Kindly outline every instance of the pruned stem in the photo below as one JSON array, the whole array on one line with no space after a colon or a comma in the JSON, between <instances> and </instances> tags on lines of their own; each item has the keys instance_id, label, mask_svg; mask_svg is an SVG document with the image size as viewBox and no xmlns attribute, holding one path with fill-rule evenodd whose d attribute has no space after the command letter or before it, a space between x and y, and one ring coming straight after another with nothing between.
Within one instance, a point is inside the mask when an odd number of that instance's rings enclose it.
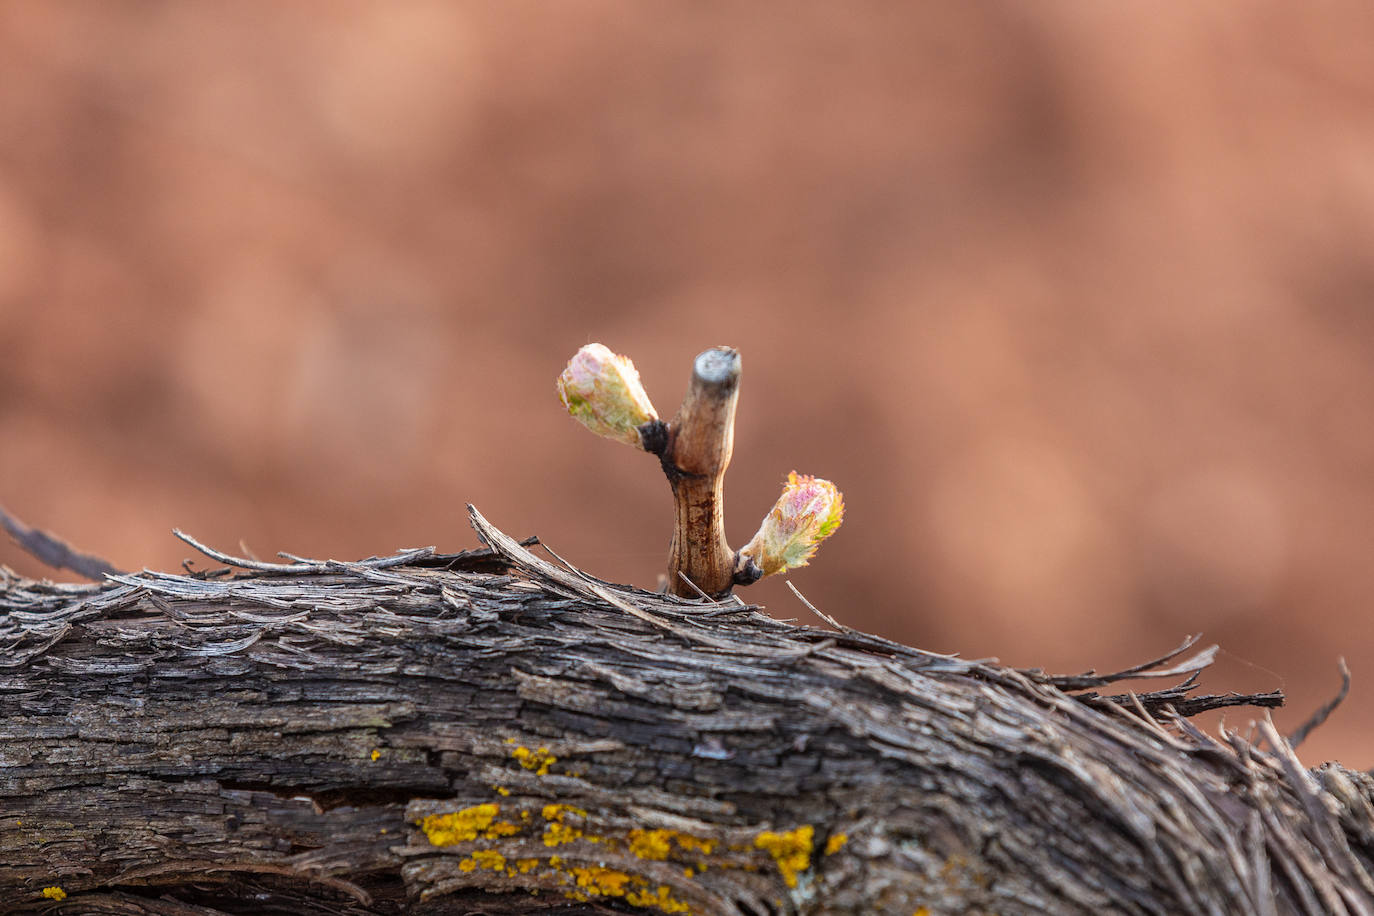
<instances>
[{"instance_id":1,"label":"pruned stem","mask_svg":"<svg viewBox=\"0 0 1374 916\"><path fill-rule=\"evenodd\" d=\"M724 597L735 583L735 554L726 541L723 513L723 477L732 455L734 422L741 362L737 349L718 346L697 355L687 393L677 415L667 424L644 432L645 446L662 445L649 449L658 453L673 491L676 517L670 552L668 589L675 595L694 598L698 590L714 597Z\"/></svg>"}]
</instances>

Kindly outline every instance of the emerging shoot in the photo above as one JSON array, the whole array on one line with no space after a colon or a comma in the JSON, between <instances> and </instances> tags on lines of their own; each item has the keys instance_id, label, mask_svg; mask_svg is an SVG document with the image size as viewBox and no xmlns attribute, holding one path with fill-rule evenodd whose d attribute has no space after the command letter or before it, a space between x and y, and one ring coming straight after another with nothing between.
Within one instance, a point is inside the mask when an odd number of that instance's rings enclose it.
<instances>
[{"instance_id":1,"label":"emerging shoot","mask_svg":"<svg viewBox=\"0 0 1374 916\"><path fill-rule=\"evenodd\" d=\"M821 541L838 529L843 519L843 496L830 481L800 474L792 471L781 496L753 538L740 552L740 565L756 564L763 577L807 565Z\"/></svg>"},{"instance_id":2,"label":"emerging shoot","mask_svg":"<svg viewBox=\"0 0 1374 916\"><path fill-rule=\"evenodd\" d=\"M644 390L637 371L629 358L615 354L602 344L594 343L580 349L558 379L557 386L561 399L571 415L597 435L621 441L638 448L645 448L638 427L659 418Z\"/></svg>"},{"instance_id":3,"label":"emerging shoot","mask_svg":"<svg viewBox=\"0 0 1374 916\"><path fill-rule=\"evenodd\" d=\"M672 421L661 421L646 395L632 362L597 343L579 349L558 380L559 395L572 416L596 433L656 454L673 491L676 519L670 550L668 591L688 598L703 593L716 599L728 595L735 585L747 585L767 575L806 565L819 543L839 526L843 513L842 496L831 482L792 472L782 495L751 542L739 553L730 548L724 533L723 478L733 451L733 431L741 363L738 350L718 346L697 355L684 401Z\"/></svg>"}]
</instances>

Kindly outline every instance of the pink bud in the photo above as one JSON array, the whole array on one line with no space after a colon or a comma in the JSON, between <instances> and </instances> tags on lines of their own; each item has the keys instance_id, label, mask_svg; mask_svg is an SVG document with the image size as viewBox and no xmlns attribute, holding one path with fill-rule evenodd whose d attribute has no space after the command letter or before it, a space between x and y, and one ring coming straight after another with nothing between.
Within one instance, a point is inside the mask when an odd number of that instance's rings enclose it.
<instances>
[{"instance_id":1,"label":"pink bud","mask_svg":"<svg viewBox=\"0 0 1374 916\"><path fill-rule=\"evenodd\" d=\"M830 481L800 474L792 471L781 496L752 540L741 550L741 554L754 561L766 576L788 569L804 566L814 554L820 542L834 532L841 523L843 515L843 496Z\"/></svg>"},{"instance_id":2,"label":"pink bud","mask_svg":"<svg viewBox=\"0 0 1374 916\"><path fill-rule=\"evenodd\" d=\"M629 358L616 354L600 343L583 346L574 356L558 380L557 387L563 402L572 416L596 434L644 448L637 428L658 417L643 388L637 371Z\"/></svg>"}]
</instances>

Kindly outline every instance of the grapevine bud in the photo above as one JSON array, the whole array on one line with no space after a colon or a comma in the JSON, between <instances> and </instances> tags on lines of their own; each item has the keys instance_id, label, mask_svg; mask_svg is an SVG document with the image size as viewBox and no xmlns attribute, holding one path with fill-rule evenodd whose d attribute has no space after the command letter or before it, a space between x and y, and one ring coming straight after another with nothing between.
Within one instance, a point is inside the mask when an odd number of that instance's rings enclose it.
<instances>
[{"instance_id":1,"label":"grapevine bud","mask_svg":"<svg viewBox=\"0 0 1374 916\"><path fill-rule=\"evenodd\" d=\"M594 433L632 445L637 448L645 448L638 427L659 418L644 390L637 371L629 358L616 354L600 343L583 346L574 356L559 378L557 385L561 399L571 415Z\"/></svg>"},{"instance_id":2,"label":"grapevine bud","mask_svg":"<svg viewBox=\"0 0 1374 916\"><path fill-rule=\"evenodd\" d=\"M833 533L841 523L843 515L843 496L830 481L800 474L793 471L789 475L781 497L766 517L756 535L741 551L741 559L755 563L764 576L807 565L821 541Z\"/></svg>"}]
</instances>

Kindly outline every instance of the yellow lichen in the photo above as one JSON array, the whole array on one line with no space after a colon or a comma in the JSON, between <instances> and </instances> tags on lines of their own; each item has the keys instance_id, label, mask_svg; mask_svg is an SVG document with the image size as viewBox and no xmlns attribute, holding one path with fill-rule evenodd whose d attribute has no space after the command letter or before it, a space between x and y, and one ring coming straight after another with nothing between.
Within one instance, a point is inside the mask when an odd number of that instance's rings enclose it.
<instances>
[{"instance_id":1,"label":"yellow lichen","mask_svg":"<svg viewBox=\"0 0 1374 916\"><path fill-rule=\"evenodd\" d=\"M549 804L542 807L541 815L549 822L543 834L543 841L546 846L555 847L584 837L582 830L564 823L564 815L572 814L585 819L588 813L583 809L563 804ZM599 842L601 838L587 837L594 842Z\"/></svg>"},{"instance_id":2,"label":"yellow lichen","mask_svg":"<svg viewBox=\"0 0 1374 916\"><path fill-rule=\"evenodd\" d=\"M478 867L487 870L499 871L505 868L506 862L504 855L495 850L478 850L473 852L471 858Z\"/></svg>"},{"instance_id":3,"label":"yellow lichen","mask_svg":"<svg viewBox=\"0 0 1374 916\"><path fill-rule=\"evenodd\" d=\"M381 750L374 748L370 754L370 759L375 762L380 758L381 754Z\"/></svg>"},{"instance_id":4,"label":"yellow lichen","mask_svg":"<svg viewBox=\"0 0 1374 916\"><path fill-rule=\"evenodd\" d=\"M579 829L559 822L553 822L548 825L543 834L543 843L549 847L554 847L577 840L583 836L583 832Z\"/></svg>"},{"instance_id":5,"label":"yellow lichen","mask_svg":"<svg viewBox=\"0 0 1374 916\"><path fill-rule=\"evenodd\" d=\"M462 809L456 812L426 816L420 823L421 828L433 846L447 846L476 839L479 833L488 829L499 812L499 806L493 802Z\"/></svg>"},{"instance_id":6,"label":"yellow lichen","mask_svg":"<svg viewBox=\"0 0 1374 916\"><path fill-rule=\"evenodd\" d=\"M672 835L675 840L684 850L700 852L707 855L712 853L716 845L714 841L701 839L689 834L673 831Z\"/></svg>"},{"instance_id":7,"label":"yellow lichen","mask_svg":"<svg viewBox=\"0 0 1374 916\"><path fill-rule=\"evenodd\" d=\"M930 912L928 908L922 907L913 912L913 916L930 916Z\"/></svg>"},{"instance_id":8,"label":"yellow lichen","mask_svg":"<svg viewBox=\"0 0 1374 916\"><path fill-rule=\"evenodd\" d=\"M559 882L564 885L563 896L585 902L597 897L619 898L634 906L652 908L668 914L691 914L691 906L672 896L672 887L666 884L651 888L649 882L642 876L600 865L572 865L556 854L547 858L547 865L554 870ZM581 836L579 830L560 821L565 812L586 815L581 810L562 805L549 805L543 813L550 822L544 841L552 846ZM541 859L516 859L506 865L506 875L512 877L529 872L539 866ZM610 843L615 842L607 837L586 836L588 841ZM667 843L667 836L654 839L655 844ZM692 872L689 868L686 875L691 876ZM674 831L661 831L668 835Z\"/></svg>"},{"instance_id":9,"label":"yellow lichen","mask_svg":"<svg viewBox=\"0 0 1374 916\"><path fill-rule=\"evenodd\" d=\"M843 833L837 833L830 836L826 844L824 855L828 856L833 854L843 847L847 843L848 839L847 835Z\"/></svg>"},{"instance_id":10,"label":"yellow lichen","mask_svg":"<svg viewBox=\"0 0 1374 916\"><path fill-rule=\"evenodd\" d=\"M626 895L626 901L632 905L643 907L653 907L670 914L691 914L693 909L687 904L671 896L671 888L667 885L660 885L652 892L647 890L639 891L632 891Z\"/></svg>"},{"instance_id":11,"label":"yellow lichen","mask_svg":"<svg viewBox=\"0 0 1374 916\"><path fill-rule=\"evenodd\" d=\"M813 846L814 828L810 825L804 825L794 830L781 833L763 831L755 837L754 846L768 852L774 859L788 887L793 888L797 887L797 875L810 867L810 856Z\"/></svg>"},{"instance_id":12,"label":"yellow lichen","mask_svg":"<svg viewBox=\"0 0 1374 916\"><path fill-rule=\"evenodd\" d=\"M620 897L625 895L627 891L626 885L633 880L631 876L624 872L597 866L574 867L567 870L575 879L579 888L593 894Z\"/></svg>"},{"instance_id":13,"label":"yellow lichen","mask_svg":"<svg viewBox=\"0 0 1374 916\"><path fill-rule=\"evenodd\" d=\"M550 753L546 746L533 750L522 745L512 749L511 755L524 769L532 771L538 776L548 775L550 766L558 759Z\"/></svg>"},{"instance_id":14,"label":"yellow lichen","mask_svg":"<svg viewBox=\"0 0 1374 916\"><path fill-rule=\"evenodd\" d=\"M65 890L59 886L49 886L42 889L42 896L57 901L63 901L67 896Z\"/></svg>"},{"instance_id":15,"label":"yellow lichen","mask_svg":"<svg viewBox=\"0 0 1374 916\"><path fill-rule=\"evenodd\" d=\"M574 806L563 804L548 804L543 807L541 812L543 819L553 822L561 822L565 814L573 814L584 819L588 816L586 810Z\"/></svg>"},{"instance_id":16,"label":"yellow lichen","mask_svg":"<svg viewBox=\"0 0 1374 916\"><path fill-rule=\"evenodd\" d=\"M630 851L640 858L658 861L669 859L671 851L671 844L675 841L681 849L690 852L697 852L710 855L717 843L674 830L660 829L635 829L630 832L628 840Z\"/></svg>"},{"instance_id":17,"label":"yellow lichen","mask_svg":"<svg viewBox=\"0 0 1374 916\"><path fill-rule=\"evenodd\" d=\"M496 839L517 834L522 830L521 826L507 821L496 821L490 826L482 832L482 837L488 839Z\"/></svg>"},{"instance_id":18,"label":"yellow lichen","mask_svg":"<svg viewBox=\"0 0 1374 916\"><path fill-rule=\"evenodd\" d=\"M507 798L510 794L510 790L504 786L498 785L493 785L492 788L500 795Z\"/></svg>"},{"instance_id":19,"label":"yellow lichen","mask_svg":"<svg viewBox=\"0 0 1374 916\"><path fill-rule=\"evenodd\" d=\"M578 890L565 892L584 901L596 896L624 898L626 902L634 906L655 908L670 914L691 914L691 907L672 896L670 885L660 885L651 891L644 878L621 871L598 866L572 867L565 870L576 880Z\"/></svg>"},{"instance_id":20,"label":"yellow lichen","mask_svg":"<svg viewBox=\"0 0 1374 916\"><path fill-rule=\"evenodd\" d=\"M629 838L629 847L631 852L639 858L660 861L667 859L671 850L671 832L663 829L635 829L630 831Z\"/></svg>"}]
</instances>

